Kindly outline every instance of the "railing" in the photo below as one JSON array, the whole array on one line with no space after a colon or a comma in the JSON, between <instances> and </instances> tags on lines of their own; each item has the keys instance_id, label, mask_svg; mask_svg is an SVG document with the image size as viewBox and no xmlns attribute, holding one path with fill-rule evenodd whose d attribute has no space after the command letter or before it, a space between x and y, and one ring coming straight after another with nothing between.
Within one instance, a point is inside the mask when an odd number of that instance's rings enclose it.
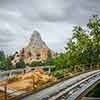
<instances>
[{"instance_id":1,"label":"railing","mask_svg":"<svg viewBox=\"0 0 100 100\"><path fill-rule=\"evenodd\" d=\"M85 65L81 64L82 65L76 65L74 66L72 71L70 72L74 75L73 76L69 76L68 74L68 70L66 69L64 69L64 75L60 76L60 78L58 78L58 82L52 83L54 82L47 83L47 84L42 86L39 88L35 90L34 88L29 89L17 90L9 93L6 91L10 90L8 88L8 83L5 83L1 85L0 86L1 87L5 88L4 89L3 93L2 91L3 95L0 96L0 100L17 100L15 99L20 98L28 95L36 92L40 90L48 87L53 85L53 84L57 83L62 79L67 79L72 77L76 75L80 75L79 74L94 70L100 69L100 64L95 65L93 64L89 65ZM32 87L34 87L35 83L34 85L34 81L32 84ZM19 95L14 95L17 94ZM32 79L33 81L33 78ZM22 92L23 91L25 92Z\"/></svg>"},{"instance_id":2,"label":"railing","mask_svg":"<svg viewBox=\"0 0 100 100\"><path fill-rule=\"evenodd\" d=\"M35 67L30 67L29 69L27 68L20 69L10 70L0 72L0 76L2 77L6 77L6 80L8 78L12 78L19 74L24 73L26 72L24 71L31 70L39 69L40 68L44 70L50 74L51 72L51 68L54 66L39 66Z\"/></svg>"}]
</instances>

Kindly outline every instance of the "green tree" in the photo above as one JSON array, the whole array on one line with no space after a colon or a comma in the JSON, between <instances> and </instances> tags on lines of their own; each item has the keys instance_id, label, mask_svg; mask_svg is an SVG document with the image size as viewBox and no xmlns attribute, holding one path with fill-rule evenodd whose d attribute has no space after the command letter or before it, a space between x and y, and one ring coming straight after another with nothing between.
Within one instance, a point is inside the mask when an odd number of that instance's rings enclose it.
<instances>
[{"instance_id":1,"label":"green tree","mask_svg":"<svg viewBox=\"0 0 100 100\"><path fill-rule=\"evenodd\" d=\"M92 17L89 21L87 25L87 28L85 29L81 28L83 27L78 26L74 27L73 34L72 38L71 38L67 44L66 49L65 47L66 52L67 62L74 65L79 64L93 64L100 63L100 18L96 15Z\"/></svg>"},{"instance_id":2,"label":"green tree","mask_svg":"<svg viewBox=\"0 0 100 100\"><path fill-rule=\"evenodd\" d=\"M5 70L7 69L6 63L6 59L4 51L0 51L0 69Z\"/></svg>"},{"instance_id":3,"label":"green tree","mask_svg":"<svg viewBox=\"0 0 100 100\"><path fill-rule=\"evenodd\" d=\"M42 66L42 62L40 61L36 62L38 61L33 61L30 65L30 67L33 67Z\"/></svg>"},{"instance_id":4,"label":"green tree","mask_svg":"<svg viewBox=\"0 0 100 100\"><path fill-rule=\"evenodd\" d=\"M6 60L5 59L5 55L4 51L0 51L0 61Z\"/></svg>"},{"instance_id":5,"label":"green tree","mask_svg":"<svg viewBox=\"0 0 100 100\"><path fill-rule=\"evenodd\" d=\"M94 56L97 57L93 60L97 63L99 63L100 61L100 19L98 15L92 15L94 16L90 19L88 24L87 25L87 26L90 30L90 36L92 37L92 41L93 41L92 47L94 51Z\"/></svg>"},{"instance_id":6,"label":"green tree","mask_svg":"<svg viewBox=\"0 0 100 100\"><path fill-rule=\"evenodd\" d=\"M16 68L12 65L11 61L13 60L13 56L7 56L6 59L5 63L7 67L7 69L10 69L8 70L13 69Z\"/></svg>"},{"instance_id":7,"label":"green tree","mask_svg":"<svg viewBox=\"0 0 100 100\"><path fill-rule=\"evenodd\" d=\"M53 60L51 50L49 50L48 53L48 57L46 61L46 64L49 65L53 65Z\"/></svg>"},{"instance_id":8,"label":"green tree","mask_svg":"<svg viewBox=\"0 0 100 100\"><path fill-rule=\"evenodd\" d=\"M16 64L16 68L25 68L26 66L26 65L23 59L22 59L17 63Z\"/></svg>"},{"instance_id":9,"label":"green tree","mask_svg":"<svg viewBox=\"0 0 100 100\"><path fill-rule=\"evenodd\" d=\"M54 60L54 64L56 67L56 69L61 69L65 68L67 63L66 57L62 52L59 57L58 57Z\"/></svg>"}]
</instances>

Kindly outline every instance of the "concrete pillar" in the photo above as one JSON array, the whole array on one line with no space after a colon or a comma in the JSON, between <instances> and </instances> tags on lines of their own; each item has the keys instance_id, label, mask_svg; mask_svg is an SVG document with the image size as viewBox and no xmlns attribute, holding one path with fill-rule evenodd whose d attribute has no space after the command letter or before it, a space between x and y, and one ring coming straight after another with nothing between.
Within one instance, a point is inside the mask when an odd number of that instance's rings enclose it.
<instances>
[{"instance_id":1,"label":"concrete pillar","mask_svg":"<svg viewBox=\"0 0 100 100\"><path fill-rule=\"evenodd\" d=\"M90 66L90 70L94 69L93 68L92 63Z\"/></svg>"},{"instance_id":2,"label":"concrete pillar","mask_svg":"<svg viewBox=\"0 0 100 100\"><path fill-rule=\"evenodd\" d=\"M32 76L32 81L33 91L35 88L35 78L33 74Z\"/></svg>"},{"instance_id":3,"label":"concrete pillar","mask_svg":"<svg viewBox=\"0 0 100 100\"><path fill-rule=\"evenodd\" d=\"M74 74L77 73L77 65L75 65L74 68Z\"/></svg>"},{"instance_id":4,"label":"concrete pillar","mask_svg":"<svg viewBox=\"0 0 100 100\"><path fill-rule=\"evenodd\" d=\"M81 65L80 65L82 69L82 72L85 72L85 67L84 69L85 65L83 64Z\"/></svg>"},{"instance_id":5,"label":"concrete pillar","mask_svg":"<svg viewBox=\"0 0 100 100\"><path fill-rule=\"evenodd\" d=\"M13 77L12 76L12 72L9 72L9 78Z\"/></svg>"},{"instance_id":6,"label":"concrete pillar","mask_svg":"<svg viewBox=\"0 0 100 100\"><path fill-rule=\"evenodd\" d=\"M86 68L85 64L83 64L84 72L86 71L85 66Z\"/></svg>"},{"instance_id":7,"label":"concrete pillar","mask_svg":"<svg viewBox=\"0 0 100 100\"><path fill-rule=\"evenodd\" d=\"M7 100L7 84L5 84L4 87L4 100Z\"/></svg>"},{"instance_id":8,"label":"concrete pillar","mask_svg":"<svg viewBox=\"0 0 100 100\"><path fill-rule=\"evenodd\" d=\"M64 78L66 79L68 74L68 70L66 69L64 69Z\"/></svg>"},{"instance_id":9,"label":"concrete pillar","mask_svg":"<svg viewBox=\"0 0 100 100\"><path fill-rule=\"evenodd\" d=\"M99 69L99 64L97 64L96 67L96 69Z\"/></svg>"},{"instance_id":10,"label":"concrete pillar","mask_svg":"<svg viewBox=\"0 0 100 100\"><path fill-rule=\"evenodd\" d=\"M49 70L48 72L50 75L51 72L51 68L49 66Z\"/></svg>"}]
</instances>

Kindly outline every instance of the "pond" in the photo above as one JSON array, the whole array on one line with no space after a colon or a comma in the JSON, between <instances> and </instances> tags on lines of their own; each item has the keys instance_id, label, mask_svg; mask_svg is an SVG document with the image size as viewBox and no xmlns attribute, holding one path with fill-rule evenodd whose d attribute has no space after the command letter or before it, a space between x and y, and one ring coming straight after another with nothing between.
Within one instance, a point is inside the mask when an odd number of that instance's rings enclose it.
<instances>
[{"instance_id":1,"label":"pond","mask_svg":"<svg viewBox=\"0 0 100 100\"><path fill-rule=\"evenodd\" d=\"M9 78L13 77L23 72L19 71L3 71L5 72L0 72L0 80L5 80Z\"/></svg>"},{"instance_id":2,"label":"pond","mask_svg":"<svg viewBox=\"0 0 100 100\"><path fill-rule=\"evenodd\" d=\"M5 80L9 77L6 73L6 75L0 75L0 80Z\"/></svg>"}]
</instances>

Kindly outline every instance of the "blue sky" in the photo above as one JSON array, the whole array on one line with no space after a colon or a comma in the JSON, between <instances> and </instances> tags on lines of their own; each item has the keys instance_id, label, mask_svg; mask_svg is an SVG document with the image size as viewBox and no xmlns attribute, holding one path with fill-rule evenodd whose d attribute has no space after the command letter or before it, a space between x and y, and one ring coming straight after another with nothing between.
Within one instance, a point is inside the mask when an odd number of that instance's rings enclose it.
<instances>
[{"instance_id":1,"label":"blue sky","mask_svg":"<svg viewBox=\"0 0 100 100\"><path fill-rule=\"evenodd\" d=\"M0 49L1 49L8 53L14 53L16 50L26 46L28 44L29 40L30 37L34 30L35 30L39 31L44 41L47 43L48 47L52 48L55 51L60 52L64 50L64 47L69 38L72 36L72 32L73 26L78 25L84 26L87 22L91 15L96 14L100 15L100 0L0 0Z\"/></svg>"}]
</instances>

